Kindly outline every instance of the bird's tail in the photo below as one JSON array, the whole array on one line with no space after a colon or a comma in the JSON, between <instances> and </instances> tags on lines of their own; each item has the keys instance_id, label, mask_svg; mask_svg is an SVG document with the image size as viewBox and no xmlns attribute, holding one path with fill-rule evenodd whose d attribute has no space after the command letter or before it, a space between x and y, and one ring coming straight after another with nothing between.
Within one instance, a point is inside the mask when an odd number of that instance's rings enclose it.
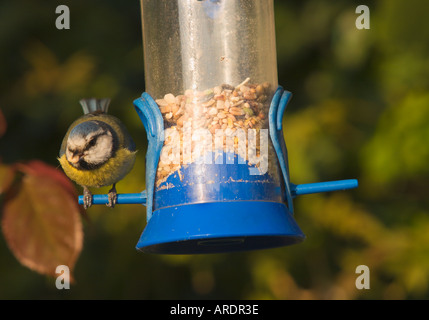
<instances>
[{"instance_id":1,"label":"bird's tail","mask_svg":"<svg viewBox=\"0 0 429 320\"><path fill-rule=\"evenodd\" d=\"M110 102L109 98L100 99L92 98L88 98L86 99L82 99L81 98L80 103L83 109L84 114L92 113L97 112L102 112L107 113Z\"/></svg>"}]
</instances>

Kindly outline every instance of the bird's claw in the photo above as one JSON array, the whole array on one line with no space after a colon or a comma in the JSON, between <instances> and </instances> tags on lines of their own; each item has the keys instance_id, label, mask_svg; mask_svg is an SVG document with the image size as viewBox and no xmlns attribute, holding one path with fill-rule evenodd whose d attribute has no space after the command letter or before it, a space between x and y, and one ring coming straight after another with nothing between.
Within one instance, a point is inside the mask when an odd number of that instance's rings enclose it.
<instances>
[{"instance_id":1,"label":"bird's claw","mask_svg":"<svg viewBox=\"0 0 429 320\"><path fill-rule=\"evenodd\" d=\"M83 202L84 209L89 209L87 208L91 207L93 201L92 194L88 188L84 187Z\"/></svg>"},{"instance_id":2,"label":"bird's claw","mask_svg":"<svg viewBox=\"0 0 429 320\"><path fill-rule=\"evenodd\" d=\"M117 202L117 192L114 184L110 190L109 189L108 198L108 203L106 205L109 207L114 208L114 207Z\"/></svg>"}]
</instances>

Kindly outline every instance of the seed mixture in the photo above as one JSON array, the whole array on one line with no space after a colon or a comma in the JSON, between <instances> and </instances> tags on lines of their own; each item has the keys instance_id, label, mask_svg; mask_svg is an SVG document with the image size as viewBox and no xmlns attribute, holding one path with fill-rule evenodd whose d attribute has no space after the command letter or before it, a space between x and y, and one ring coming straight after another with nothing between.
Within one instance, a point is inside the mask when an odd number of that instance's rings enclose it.
<instances>
[{"instance_id":1,"label":"seed mixture","mask_svg":"<svg viewBox=\"0 0 429 320\"><path fill-rule=\"evenodd\" d=\"M158 185L165 181L169 176L177 171L184 165L199 161L212 161L203 157L212 151L221 156L223 152L233 152L248 162L249 166L253 164L257 166L263 161L270 161L273 157L268 155L274 152L268 137L268 129L268 123L267 116L272 97L274 92L269 83L251 84L248 78L235 87L227 84L223 84L202 92L190 90L186 90L184 94L175 96L169 92L163 98L156 100L164 120L165 132L165 139L158 167L156 180ZM263 135L267 135L261 141L268 141L261 146L259 142Z\"/></svg>"}]
</instances>

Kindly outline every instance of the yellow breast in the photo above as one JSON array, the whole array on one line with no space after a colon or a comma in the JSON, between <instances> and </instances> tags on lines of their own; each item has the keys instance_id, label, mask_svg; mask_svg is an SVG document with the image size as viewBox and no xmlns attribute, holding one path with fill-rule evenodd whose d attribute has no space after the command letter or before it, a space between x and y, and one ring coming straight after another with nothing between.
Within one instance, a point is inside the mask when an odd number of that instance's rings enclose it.
<instances>
[{"instance_id":1,"label":"yellow breast","mask_svg":"<svg viewBox=\"0 0 429 320\"><path fill-rule=\"evenodd\" d=\"M67 160L65 154L64 154L58 159L66 175L72 180L81 186L96 187L109 186L123 179L131 170L134 164L136 151L131 151L125 148L122 148L117 151L115 155L99 168L91 170L79 170L72 166Z\"/></svg>"}]
</instances>

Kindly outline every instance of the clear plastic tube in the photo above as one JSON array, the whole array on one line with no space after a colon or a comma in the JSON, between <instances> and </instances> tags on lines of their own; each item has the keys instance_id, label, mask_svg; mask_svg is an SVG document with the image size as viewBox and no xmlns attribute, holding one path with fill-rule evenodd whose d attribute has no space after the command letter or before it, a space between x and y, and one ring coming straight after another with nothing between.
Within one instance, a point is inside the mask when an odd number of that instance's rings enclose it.
<instances>
[{"instance_id":1,"label":"clear plastic tube","mask_svg":"<svg viewBox=\"0 0 429 320\"><path fill-rule=\"evenodd\" d=\"M163 116L165 125L165 140L158 167L156 183L155 208L186 203L233 200L264 200L281 202L283 196L277 160L269 139L268 126L268 112L273 94L278 87L274 23L273 0L141 0L143 23L143 41L146 91L155 99ZM174 189L181 192L177 199L163 194Z\"/></svg>"},{"instance_id":2,"label":"clear plastic tube","mask_svg":"<svg viewBox=\"0 0 429 320\"><path fill-rule=\"evenodd\" d=\"M183 94L188 89L200 91L204 91L224 83L229 85L236 86L249 77L252 83L261 83L268 82L275 88L277 84L277 71L274 20L273 1L269 0L141 0L143 23L143 35L145 70L145 81L146 91L155 98L162 98L165 94L170 93L177 95Z\"/></svg>"}]
</instances>

